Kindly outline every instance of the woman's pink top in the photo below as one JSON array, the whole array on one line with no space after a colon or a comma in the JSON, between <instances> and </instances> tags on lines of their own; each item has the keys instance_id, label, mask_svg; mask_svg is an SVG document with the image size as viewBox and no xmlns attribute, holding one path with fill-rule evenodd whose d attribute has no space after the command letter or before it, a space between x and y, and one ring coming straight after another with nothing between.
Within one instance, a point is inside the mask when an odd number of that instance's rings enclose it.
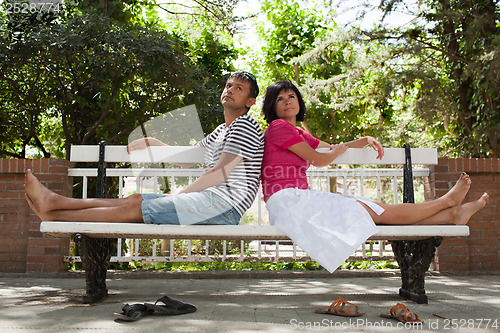
<instances>
[{"instance_id":1,"label":"woman's pink top","mask_svg":"<svg viewBox=\"0 0 500 333\"><path fill-rule=\"evenodd\" d=\"M306 175L306 171L310 164L299 156L286 149L291 146L301 142L305 142L315 150L318 146L320 141L299 127L295 127L288 122L282 119L278 119L271 122L264 134L265 142L261 176L263 195L266 198L282 189L289 188L309 189Z\"/></svg>"}]
</instances>

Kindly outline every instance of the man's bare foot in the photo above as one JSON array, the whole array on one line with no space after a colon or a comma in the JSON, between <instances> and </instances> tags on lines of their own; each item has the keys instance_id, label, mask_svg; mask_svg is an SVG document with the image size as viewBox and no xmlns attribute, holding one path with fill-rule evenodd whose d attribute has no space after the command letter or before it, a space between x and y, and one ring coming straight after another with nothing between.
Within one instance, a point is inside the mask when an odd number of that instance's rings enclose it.
<instances>
[{"instance_id":1,"label":"man's bare foot","mask_svg":"<svg viewBox=\"0 0 500 333\"><path fill-rule=\"evenodd\" d=\"M486 205L487 200L489 199L489 195L485 192L481 197L481 198L475 201L466 203L458 207L457 208L455 225L466 225L472 216Z\"/></svg>"},{"instance_id":2,"label":"man's bare foot","mask_svg":"<svg viewBox=\"0 0 500 333\"><path fill-rule=\"evenodd\" d=\"M41 220L42 221L47 221L48 219L45 215L40 213L35 206L32 201L27 194L25 194L25 198L28 204L33 211Z\"/></svg>"},{"instance_id":3,"label":"man's bare foot","mask_svg":"<svg viewBox=\"0 0 500 333\"><path fill-rule=\"evenodd\" d=\"M456 183L442 198L448 202L450 207L457 206L461 205L461 204L469 190L471 184L471 180L468 174L462 173L459 178L459 179Z\"/></svg>"},{"instance_id":4,"label":"man's bare foot","mask_svg":"<svg viewBox=\"0 0 500 333\"><path fill-rule=\"evenodd\" d=\"M27 197L31 200L31 204L35 207L38 212L43 214L51 210L57 209L56 205L59 195L51 191L44 186L33 174L29 168L25 175L25 182L24 186Z\"/></svg>"}]
</instances>

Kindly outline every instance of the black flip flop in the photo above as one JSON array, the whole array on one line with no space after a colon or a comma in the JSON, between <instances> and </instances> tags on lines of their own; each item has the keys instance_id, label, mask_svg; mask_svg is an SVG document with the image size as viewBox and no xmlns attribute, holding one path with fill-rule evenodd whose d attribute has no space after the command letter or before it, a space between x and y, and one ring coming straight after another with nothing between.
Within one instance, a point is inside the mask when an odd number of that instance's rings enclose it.
<instances>
[{"instance_id":1,"label":"black flip flop","mask_svg":"<svg viewBox=\"0 0 500 333\"><path fill-rule=\"evenodd\" d=\"M154 313L153 312L153 311L149 309L143 304L137 303L138 304L134 304L130 305L126 303L122 309L122 313L114 313L113 315L116 319L126 321L136 321L146 315Z\"/></svg>"},{"instance_id":2,"label":"black flip flop","mask_svg":"<svg viewBox=\"0 0 500 333\"><path fill-rule=\"evenodd\" d=\"M154 304L150 303L143 303L148 309L153 310L159 314L176 315L191 313L195 312L197 310L196 306L173 299L167 296L164 296L156 301Z\"/></svg>"}]
</instances>

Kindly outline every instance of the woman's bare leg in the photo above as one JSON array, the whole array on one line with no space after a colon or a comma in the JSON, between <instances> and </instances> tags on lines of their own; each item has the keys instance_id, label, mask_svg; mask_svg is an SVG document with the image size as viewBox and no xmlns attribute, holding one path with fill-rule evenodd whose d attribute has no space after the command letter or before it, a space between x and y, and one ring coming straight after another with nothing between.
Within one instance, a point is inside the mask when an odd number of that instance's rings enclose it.
<instances>
[{"instance_id":1,"label":"woman's bare leg","mask_svg":"<svg viewBox=\"0 0 500 333\"><path fill-rule=\"evenodd\" d=\"M400 213L400 220L394 220L392 215L385 215L388 211L387 210L379 216L369 208L365 204L361 203L369 213L376 224L389 225L429 225L450 224L463 225L467 224L472 215L484 207L490 196L485 192L478 200L445 209L433 215L420 220L415 220L412 213L413 209L405 210L409 213ZM389 210L397 206L411 208L415 208L422 204L403 204L401 205L383 205L384 208L388 208Z\"/></svg>"},{"instance_id":2,"label":"woman's bare leg","mask_svg":"<svg viewBox=\"0 0 500 333\"><path fill-rule=\"evenodd\" d=\"M118 223L129 222L143 222L141 203L139 200L131 200L125 204L120 206L102 207L87 208L81 209L59 210L52 210L45 212L40 212L29 197L26 194L26 199L28 203L37 216L43 221L62 221L85 222L114 222Z\"/></svg>"},{"instance_id":3,"label":"woman's bare leg","mask_svg":"<svg viewBox=\"0 0 500 333\"><path fill-rule=\"evenodd\" d=\"M466 174L462 174L453 188L440 198L429 202L415 204L413 203L407 203L391 205L380 203L376 203L386 210L380 215L375 214L369 207L360 202L370 214L376 224L383 224L406 225L415 224L431 217L446 209L460 205L465 197L470 187L471 182L469 176Z\"/></svg>"},{"instance_id":4,"label":"woman's bare leg","mask_svg":"<svg viewBox=\"0 0 500 333\"><path fill-rule=\"evenodd\" d=\"M31 205L40 213L44 213L55 210L77 210L101 207L118 207L126 205L133 201L142 201L142 197L139 193L126 198L116 199L78 199L66 197L58 194L48 189L34 176L32 172L28 169L25 175L25 192L31 201Z\"/></svg>"},{"instance_id":5,"label":"woman's bare leg","mask_svg":"<svg viewBox=\"0 0 500 333\"><path fill-rule=\"evenodd\" d=\"M489 196L487 193L484 193L478 200L466 203L462 205L450 208L440 212L428 218L415 223L417 225L432 225L445 224L466 225L470 219L474 214L485 206Z\"/></svg>"}]
</instances>

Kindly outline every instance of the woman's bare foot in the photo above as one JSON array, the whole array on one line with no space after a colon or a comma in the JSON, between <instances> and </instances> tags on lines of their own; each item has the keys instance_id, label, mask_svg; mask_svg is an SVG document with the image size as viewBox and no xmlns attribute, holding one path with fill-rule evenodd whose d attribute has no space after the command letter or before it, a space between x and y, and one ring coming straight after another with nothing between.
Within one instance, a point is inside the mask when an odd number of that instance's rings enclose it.
<instances>
[{"instance_id":1,"label":"woman's bare foot","mask_svg":"<svg viewBox=\"0 0 500 333\"><path fill-rule=\"evenodd\" d=\"M485 192L481 197L481 198L473 202L469 202L458 207L456 213L456 220L455 225L466 225L472 216L486 205L487 200L489 199L489 195Z\"/></svg>"},{"instance_id":2,"label":"woman's bare foot","mask_svg":"<svg viewBox=\"0 0 500 333\"><path fill-rule=\"evenodd\" d=\"M446 194L442 196L442 199L447 200L450 206L449 207L457 206L461 205L461 204L469 190L471 184L471 180L468 174L462 173L459 178L459 179L456 183Z\"/></svg>"},{"instance_id":3,"label":"woman's bare foot","mask_svg":"<svg viewBox=\"0 0 500 333\"><path fill-rule=\"evenodd\" d=\"M46 188L33 174L29 168L25 175L25 182L24 186L26 195L31 201L32 206L40 213L45 213L49 211L57 209L56 205L59 195Z\"/></svg>"}]
</instances>

